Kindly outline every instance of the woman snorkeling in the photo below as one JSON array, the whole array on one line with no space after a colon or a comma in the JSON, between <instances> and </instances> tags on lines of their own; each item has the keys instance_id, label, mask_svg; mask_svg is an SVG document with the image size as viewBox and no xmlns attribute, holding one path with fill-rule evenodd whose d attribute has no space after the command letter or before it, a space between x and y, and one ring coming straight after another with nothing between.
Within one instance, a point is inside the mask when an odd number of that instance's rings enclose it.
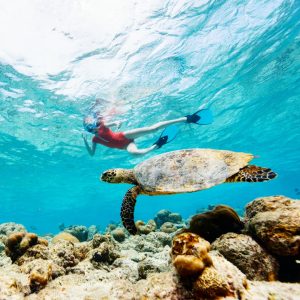
<instances>
[{"instance_id":1,"label":"woman snorkeling","mask_svg":"<svg viewBox=\"0 0 300 300\"><path fill-rule=\"evenodd\" d=\"M170 125L184 122L202 125L210 124L212 121L211 111L207 109L202 109L192 114L176 119L159 122L151 126L134 129L121 132L115 132L110 129L110 127L115 126L119 129L121 125L121 121L111 122L105 122L104 117L96 113L91 116L85 117L83 123L84 129L90 133L94 134L92 141L92 146L90 146L87 140L87 137L84 133L82 136L88 153L92 156L95 154L97 143L107 147L125 150L132 154L145 154L155 149L159 148L168 142L168 135L161 136L151 147L140 149L139 150L135 142L136 139L147 134L153 133Z\"/></svg>"}]
</instances>

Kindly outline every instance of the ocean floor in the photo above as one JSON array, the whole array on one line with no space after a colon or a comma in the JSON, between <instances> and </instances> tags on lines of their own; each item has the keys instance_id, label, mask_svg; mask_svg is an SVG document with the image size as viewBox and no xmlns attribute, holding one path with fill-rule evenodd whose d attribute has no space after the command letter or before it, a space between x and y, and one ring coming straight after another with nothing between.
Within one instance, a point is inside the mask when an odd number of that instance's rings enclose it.
<instances>
[{"instance_id":1,"label":"ocean floor","mask_svg":"<svg viewBox=\"0 0 300 300\"><path fill-rule=\"evenodd\" d=\"M246 205L244 215L240 216L231 208L224 205L213 207L186 220L178 214L164 210L158 212L154 218L146 223L137 220L136 224L139 234L131 237L122 226L117 224L109 224L105 232L99 233L96 227L74 226L62 227L60 234L41 236L28 232L22 224L8 223L0 224L0 299L52 299L82 299L86 300L101 299L260 299L277 300L300 299L300 201L281 196L273 196L256 199Z\"/></svg>"}]
</instances>

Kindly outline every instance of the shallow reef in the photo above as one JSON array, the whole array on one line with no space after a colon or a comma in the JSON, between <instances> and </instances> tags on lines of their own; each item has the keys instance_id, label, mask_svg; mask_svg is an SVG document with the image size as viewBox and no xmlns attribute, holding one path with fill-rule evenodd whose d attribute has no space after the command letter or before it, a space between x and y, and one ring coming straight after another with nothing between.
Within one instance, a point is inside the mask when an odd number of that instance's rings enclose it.
<instances>
[{"instance_id":1,"label":"shallow reef","mask_svg":"<svg viewBox=\"0 0 300 300\"><path fill-rule=\"evenodd\" d=\"M188 225L179 214L164 210L157 213L152 220L136 222L139 234L133 237L119 224L108 224L106 231L101 233L97 229L78 225L60 227L61 231L57 235L38 236L34 233L27 232L26 228L19 224L10 223L0 224L0 299L31 299L35 300L78 299L240 299L250 300L281 299L299 299L300 291L300 271L299 267L300 251L300 202L283 196L261 197L247 204L244 216L240 216L231 208L225 205L212 207L210 211L192 216Z\"/></svg>"}]
</instances>

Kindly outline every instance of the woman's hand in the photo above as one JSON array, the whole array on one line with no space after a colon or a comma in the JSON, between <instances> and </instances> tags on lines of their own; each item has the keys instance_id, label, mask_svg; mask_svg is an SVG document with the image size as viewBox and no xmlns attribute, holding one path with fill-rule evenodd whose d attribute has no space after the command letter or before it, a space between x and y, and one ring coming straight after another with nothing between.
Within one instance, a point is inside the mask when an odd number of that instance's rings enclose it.
<instances>
[{"instance_id":1,"label":"woman's hand","mask_svg":"<svg viewBox=\"0 0 300 300\"><path fill-rule=\"evenodd\" d=\"M82 137L84 141L87 141L87 135L84 133L82 133Z\"/></svg>"},{"instance_id":2,"label":"woman's hand","mask_svg":"<svg viewBox=\"0 0 300 300\"><path fill-rule=\"evenodd\" d=\"M117 129L119 129L121 127L122 123L122 121L116 121L115 124Z\"/></svg>"}]
</instances>

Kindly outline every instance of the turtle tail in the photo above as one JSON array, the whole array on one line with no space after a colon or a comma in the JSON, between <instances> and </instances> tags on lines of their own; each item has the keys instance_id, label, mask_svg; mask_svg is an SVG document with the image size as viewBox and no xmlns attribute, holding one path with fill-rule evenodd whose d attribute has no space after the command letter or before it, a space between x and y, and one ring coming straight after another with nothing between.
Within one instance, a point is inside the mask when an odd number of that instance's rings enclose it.
<instances>
[{"instance_id":1,"label":"turtle tail","mask_svg":"<svg viewBox=\"0 0 300 300\"><path fill-rule=\"evenodd\" d=\"M134 210L136 202L136 199L139 194L141 189L138 185L129 189L124 196L121 208L121 216L122 222L124 226L128 231L131 235L135 235L137 233L137 229L134 222Z\"/></svg>"},{"instance_id":2,"label":"turtle tail","mask_svg":"<svg viewBox=\"0 0 300 300\"><path fill-rule=\"evenodd\" d=\"M261 182L271 180L273 179L278 175L269 168L265 168L253 165L249 165L239 170L239 172L233 175L226 179L226 182Z\"/></svg>"}]
</instances>

